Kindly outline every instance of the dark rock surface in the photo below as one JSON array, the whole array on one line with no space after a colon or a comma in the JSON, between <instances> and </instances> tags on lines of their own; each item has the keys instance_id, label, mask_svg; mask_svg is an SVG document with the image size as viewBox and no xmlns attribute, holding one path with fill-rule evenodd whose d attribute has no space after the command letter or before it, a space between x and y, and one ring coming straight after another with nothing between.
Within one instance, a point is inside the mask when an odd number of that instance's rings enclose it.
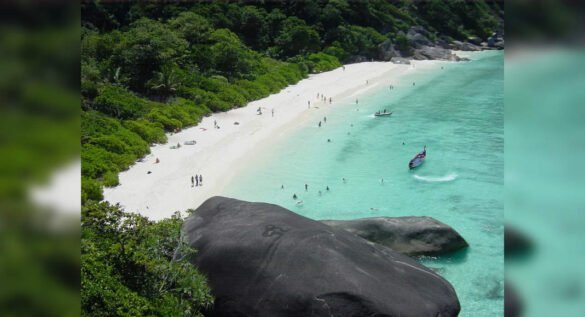
<instances>
[{"instance_id":1,"label":"dark rock surface","mask_svg":"<svg viewBox=\"0 0 585 317\"><path fill-rule=\"evenodd\" d=\"M388 248L368 241L350 233L301 216L276 205L261 203L252 203L221 197L213 197L204 202L184 223L182 230L185 241L199 251L191 260L207 276L215 298L215 307L206 314L212 316L256 316L260 317L301 316L439 316L458 316L460 306L454 290L448 282L432 271L411 259Z\"/></svg>"},{"instance_id":2,"label":"dark rock surface","mask_svg":"<svg viewBox=\"0 0 585 317\"><path fill-rule=\"evenodd\" d=\"M387 246L396 251L408 255L439 255L449 253L464 248L468 246L467 242L451 227L431 217L375 217L373 218L365 218L353 220L324 220L322 222L328 225L346 230L354 234L373 242Z\"/></svg>"}]
</instances>

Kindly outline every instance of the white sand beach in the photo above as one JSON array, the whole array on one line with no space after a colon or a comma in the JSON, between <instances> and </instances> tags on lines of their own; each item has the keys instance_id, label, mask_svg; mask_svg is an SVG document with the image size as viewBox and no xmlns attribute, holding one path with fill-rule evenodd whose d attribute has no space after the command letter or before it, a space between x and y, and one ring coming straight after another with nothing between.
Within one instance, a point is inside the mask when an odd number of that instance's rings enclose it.
<instances>
[{"instance_id":1,"label":"white sand beach","mask_svg":"<svg viewBox=\"0 0 585 317\"><path fill-rule=\"evenodd\" d=\"M417 61L412 65L405 65L381 62L370 62L345 65L345 69L339 68L332 71L314 75L263 99L249 103L247 106L222 113L217 113L205 118L197 125L168 136L168 143L153 146L150 154L119 175L120 185L112 188L104 188L104 199L112 203L119 203L128 212L137 212L153 220L157 220L171 216L174 212L197 208L207 198L217 195L222 195L222 191L239 172L254 161L254 155L262 152L266 145L279 141L296 128L301 127L306 120L318 118L335 108L345 98L357 98L372 88L391 85L399 86L400 77L407 73L423 71L445 62L437 61ZM192 187L190 178L195 174L203 176L202 186ZM317 93L325 95L328 102L321 101L317 97ZM184 145L184 141L196 141L196 145ZM178 143L182 146L177 149L170 149ZM261 116L256 112L259 107L263 110ZM214 121L220 128L214 129ZM310 100L311 108L307 107ZM161 162L156 163L157 157ZM329 103L330 96L333 102Z\"/></svg>"}]
</instances>

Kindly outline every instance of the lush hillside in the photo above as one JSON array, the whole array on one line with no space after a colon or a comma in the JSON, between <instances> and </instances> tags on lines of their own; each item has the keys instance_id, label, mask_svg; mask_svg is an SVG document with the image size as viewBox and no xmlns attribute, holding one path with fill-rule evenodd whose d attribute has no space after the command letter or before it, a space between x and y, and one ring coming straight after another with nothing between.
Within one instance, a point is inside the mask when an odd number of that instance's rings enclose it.
<instances>
[{"instance_id":1,"label":"lush hillside","mask_svg":"<svg viewBox=\"0 0 585 317\"><path fill-rule=\"evenodd\" d=\"M149 144L166 142L165 132L175 131L197 123L207 114L243 106L250 101L262 98L304 78L310 73L326 71L352 61L380 58L380 44L389 40L406 52L415 45L405 34L414 26L421 26L433 40L441 39L446 42L474 37L485 38L502 27L503 2L471 1L332 1L204 2L172 5L90 2L82 3L81 58L81 115L82 199L82 313L89 316L199 315L212 300L204 278L185 262L171 262L172 252L178 243L179 217L155 223L139 216L124 213L117 207L102 202L102 187L118 185L118 174L149 152Z\"/></svg>"},{"instance_id":2,"label":"lush hillside","mask_svg":"<svg viewBox=\"0 0 585 317\"><path fill-rule=\"evenodd\" d=\"M359 58L378 59L379 45L388 38L407 50L411 44L403 35L413 25L423 26L432 37L463 40L469 37L485 38L498 29L503 8L502 2L464 1L338 1L316 1L252 3L203 3L179 5L132 4L128 3L110 4L92 2L82 5L82 46L81 78L83 118L82 131L83 182L83 199L101 200L101 185L112 186L118 184L117 174L148 152L148 144L166 141L164 131L172 131L197 123L201 117L213 111L224 111L263 97L299 80L311 72L325 71Z\"/></svg>"}]
</instances>

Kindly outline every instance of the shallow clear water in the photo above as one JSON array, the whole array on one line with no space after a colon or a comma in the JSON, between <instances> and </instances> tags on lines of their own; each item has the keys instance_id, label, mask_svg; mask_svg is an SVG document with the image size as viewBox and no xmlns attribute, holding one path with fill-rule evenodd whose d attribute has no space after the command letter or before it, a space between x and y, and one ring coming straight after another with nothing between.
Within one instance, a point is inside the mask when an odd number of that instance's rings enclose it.
<instances>
[{"instance_id":1,"label":"shallow clear water","mask_svg":"<svg viewBox=\"0 0 585 317\"><path fill-rule=\"evenodd\" d=\"M347 97L332 109L315 115L315 120L290 135L286 141L270 147L237 179L225 190L224 195L245 200L275 203L314 219L349 219L377 216L431 216L454 227L471 245L467 251L445 258L424 258L419 261L435 269L454 285L462 306L461 316L503 316L503 111L503 52L483 52L475 55L473 61L464 63L443 63L432 70L418 71L400 80L393 91L383 84L361 95ZM409 171L407 162L427 145L427 161L415 171ZM372 113L385 108L395 113L390 117L375 118ZM327 117L327 122L318 128L322 115ZM295 193L299 200L291 199ZM357 96L360 105L354 104Z\"/></svg>"}]
</instances>

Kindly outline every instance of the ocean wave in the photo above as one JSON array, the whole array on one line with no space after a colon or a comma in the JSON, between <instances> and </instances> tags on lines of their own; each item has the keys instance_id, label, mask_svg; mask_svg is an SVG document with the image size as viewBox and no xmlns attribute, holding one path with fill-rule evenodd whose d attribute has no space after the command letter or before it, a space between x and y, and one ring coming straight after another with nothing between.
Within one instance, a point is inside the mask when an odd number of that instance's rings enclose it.
<instances>
[{"instance_id":1,"label":"ocean wave","mask_svg":"<svg viewBox=\"0 0 585 317\"><path fill-rule=\"evenodd\" d=\"M416 179L429 182L445 182L452 181L456 179L458 175L455 173L450 173L448 174L440 177L428 176L413 175Z\"/></svg>"}]
</instances>

